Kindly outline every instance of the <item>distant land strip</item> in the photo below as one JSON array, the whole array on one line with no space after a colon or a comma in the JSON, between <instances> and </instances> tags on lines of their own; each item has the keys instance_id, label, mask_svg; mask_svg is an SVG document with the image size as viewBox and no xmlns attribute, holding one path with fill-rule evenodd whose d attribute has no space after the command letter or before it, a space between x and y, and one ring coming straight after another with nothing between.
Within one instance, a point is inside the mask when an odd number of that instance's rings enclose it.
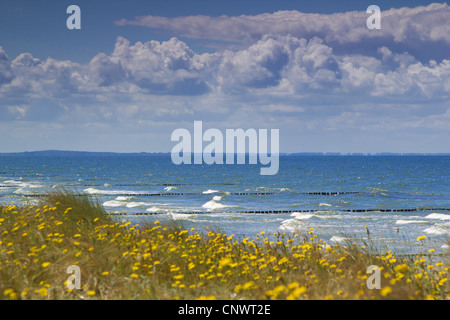
<instances>
[{"instance_id":1,"label":"distant land strip","mask_svg":"<svg viewBox=\"0 0 450 320\"><path fill-rule=\"evenodd\" d=\"M170 156L171 152L139 152L131 153L109 152L74 151L56 150L44 150L42 151L30 151L20 152L0 153L0 156L36 156L55 157L62 156L66 157L73 156ZM366 153L351 153L329 152L295 152L291 153L279 153L280 156L450 156L450 153L394 153L388 152ZM250 153L244 153L247 155Z\"/></svg>"}]
</instances>

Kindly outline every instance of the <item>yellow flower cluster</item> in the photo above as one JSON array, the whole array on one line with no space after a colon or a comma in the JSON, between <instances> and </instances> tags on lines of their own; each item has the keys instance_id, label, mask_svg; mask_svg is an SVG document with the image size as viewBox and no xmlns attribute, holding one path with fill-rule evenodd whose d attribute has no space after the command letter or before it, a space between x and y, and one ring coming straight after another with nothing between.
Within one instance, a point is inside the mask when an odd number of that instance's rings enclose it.
<instances>
[{"instance_id":1,"label":"yellow flower cluster","mask_svg":"<svg viewBox=\"0 0 450 320\"><path fill-rule=\"evenodd\" d=\"M193 229L187 230L177 225L162 225L157 221L134 225L125 220L115 221L94 204L68 196L59 195L59 201L37 207L29 206L18 207L14 205L0 207L0 298L11 299L237 299L449 299L449 273L448 260L443 259L438 261L419 255L406 258L397 256L389 250L382 254L371 253L355 244L346 246L335 245L331 246L319 239L312 229L305 235L273 234L258 233L253 239L238 237L217 232L200 233ZM366 283L368 278L367 267L374 264L379 265L382 276L382 289L368 289ZM66 267L77 265L81 271L81 289L68 289Z\"/></svg>"}]
</instances>

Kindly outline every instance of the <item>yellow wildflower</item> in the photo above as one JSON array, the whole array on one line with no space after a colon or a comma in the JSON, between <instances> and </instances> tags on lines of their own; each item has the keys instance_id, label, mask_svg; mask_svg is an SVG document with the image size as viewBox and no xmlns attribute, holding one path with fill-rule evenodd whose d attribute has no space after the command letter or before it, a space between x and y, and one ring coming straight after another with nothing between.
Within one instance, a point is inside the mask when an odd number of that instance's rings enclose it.
<instances>
[{"instance_id":1,"label":"yellow wildflower","mask_svg":"<svg viewBox=\"0 0 450 320\"><path fill-rule=\"evenodd\" d=\"M40 296L44 297L48 295L47 294L48 292L46 287L42 287L44 288L40 288L38 292Z\"/></svg>"},{"instance_id":2,"label":"yellow wildflower","mask_svg":"<svg viewBox=\"0 0 450 320\"><path fill-rule=\"evenodd\" d=\"M382 296L386 296L392 292L392 288L389 286L385 286L385 287L381 289L380 293Z\"/></svg>"}]
</instances>

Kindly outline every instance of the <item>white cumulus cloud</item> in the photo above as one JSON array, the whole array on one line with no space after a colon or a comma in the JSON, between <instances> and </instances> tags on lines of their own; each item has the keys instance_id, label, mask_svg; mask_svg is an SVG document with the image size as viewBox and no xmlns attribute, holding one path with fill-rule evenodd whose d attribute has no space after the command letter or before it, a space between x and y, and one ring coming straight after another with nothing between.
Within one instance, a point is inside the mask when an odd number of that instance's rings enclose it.
<instances>
[{"instance_id":1,"label":"white cumulus cloud","mask_svg":"<svg viewBox=\"0 0 450 320\"><path fill-rule=\"evenodd\" d=\"M148 124L164 123L163 129L200 119L224 126L282 127L291 132L334 132L351 128L353 132L374 132L378 130L433 130L433 124L440 135L448 129L448 103L450 96L450 60L446 48L450 48L449 5L433 4L425 7L393 9L382 11L382 30L368 30L365 25L367 14L363 12L348 12L328 15L283 11L252 16L218 17L199 16L171 18L147 16L129 20L118 20L119 25L136 25L170 30L176 35L164 41L131 42L123 37L118 37L112 52L97 53L87 64L52 58L41 60L25 52L11 60L4 48L0 47L0 122L13 121L71 123L79 128L119 128L140 134ZM240 42L238 49L222 48L212 53L197 53L182 37Z\"/></svg>"}]
</instances>

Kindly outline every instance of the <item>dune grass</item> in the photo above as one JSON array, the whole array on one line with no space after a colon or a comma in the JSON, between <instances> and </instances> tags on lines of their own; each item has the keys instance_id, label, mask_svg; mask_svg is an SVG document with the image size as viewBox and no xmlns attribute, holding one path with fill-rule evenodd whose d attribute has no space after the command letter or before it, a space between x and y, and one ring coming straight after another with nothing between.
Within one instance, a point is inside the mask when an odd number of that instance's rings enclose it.
<instances>
[{"instance_id":1,"label":"dune grass","mask_svg":"<svg viewBox=\"0 0 450 320\"><path fill-rule=\"evenodd\" d=\"M178 224L162 225L157 221L139 226L108 216L100 205L87 196L62 191L50 195L38 205L0 205L0 299L9 299L242 299L441 299L450 299L449 264L448 256L431 256L415 255L407 258L396 256L392 251L376 252L372 247L353 244L328 246L312 229L305 235L269 234L259 233L251 239L241 239L215 231L200 233L193 229L187 230ZM79 266L81 289L68 289L68 266ZM372 274L366 271L371 264L380 267L380 288L369 289L367 283ZM423 237L416 241L428 241Z\"/></svg>"}]
</instances>

